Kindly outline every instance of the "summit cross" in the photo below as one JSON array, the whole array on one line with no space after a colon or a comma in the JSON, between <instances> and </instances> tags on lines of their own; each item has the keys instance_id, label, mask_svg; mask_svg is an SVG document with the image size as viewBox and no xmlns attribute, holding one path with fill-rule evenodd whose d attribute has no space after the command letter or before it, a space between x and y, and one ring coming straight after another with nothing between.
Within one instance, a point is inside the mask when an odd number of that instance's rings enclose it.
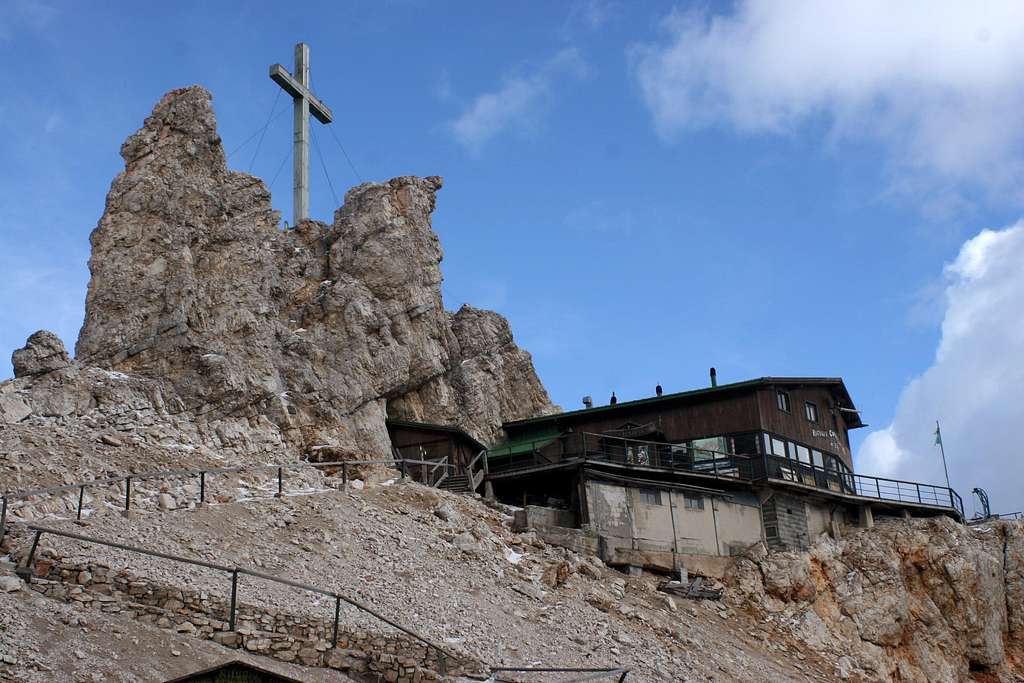
<instances>
[{"instance_id":1,"label":"summit cross","mask_svg":"<svg viewBox=\"0 0 1024 683\"><path fill-rule=\"evenodd\" d=\"M309 194L309 116L310 112L324 125L332 122L332 111L312 94L310 82L310 66L309 47L304 42L295 45L295 62L294 75L289 73L281 64L275 64L270 67L269 76L294 99L293 181L293 226L308 218Z\"/></svg>"}]
</instances>

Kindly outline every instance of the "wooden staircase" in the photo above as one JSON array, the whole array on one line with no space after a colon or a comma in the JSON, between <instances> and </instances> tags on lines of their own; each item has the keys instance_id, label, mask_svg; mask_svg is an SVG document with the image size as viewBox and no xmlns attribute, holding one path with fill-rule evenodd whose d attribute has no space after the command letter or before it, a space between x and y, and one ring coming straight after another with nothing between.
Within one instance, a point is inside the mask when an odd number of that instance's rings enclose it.
<instances>
[{"instance_id":1,"label":"wooden staircase","mask_svg":"<svg viewBox=\"0 0 1024 683\"><path fill-rule=\"evenodd\" d=\"M471 490L467 475L452 475L444 478L436 487L453 492L460 493L467 493Z\"/></svg>"}]
</instances>

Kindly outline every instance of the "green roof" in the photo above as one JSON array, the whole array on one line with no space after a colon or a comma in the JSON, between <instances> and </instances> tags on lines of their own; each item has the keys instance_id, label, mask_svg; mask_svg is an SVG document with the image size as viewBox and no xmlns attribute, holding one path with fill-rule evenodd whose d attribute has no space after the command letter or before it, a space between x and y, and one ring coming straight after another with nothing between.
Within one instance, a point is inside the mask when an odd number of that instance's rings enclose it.
<instances>
[{"instance_id":1,"label":"green roof","mask_svg":"<svg viewBox=\"0 0 1024 683\"><path fill-rule=\"evenodd\" d=\"M512 421L503 423L503 428L515 428L542 424L546 422L554 422L562 418L573 418L584 415L590 415L631 409L637 407L689 398L693 398L749 388L780 384L813 384L838 386L844 399L842 407L851 409L855 407L842 379L823 377L762 377L756 379L652 397L591 408L587 408L571 411ZM858 414L852 413L853 417L848 418L844 417L851 428L864 426Z\"/></svg>"},{"instance_id":2,"label":"green roof","mask_svg":"<svg viewBox=\"0 0 1024 683\"><path fill-rule=\"evenodd\" d=\"M555 441L560 435L558 429L544 431L528 438L502 443L488 449L488 458L501 457L509 457L522 454L531 453L536 449L543 448Z\"/></svg>"}]
</instances>

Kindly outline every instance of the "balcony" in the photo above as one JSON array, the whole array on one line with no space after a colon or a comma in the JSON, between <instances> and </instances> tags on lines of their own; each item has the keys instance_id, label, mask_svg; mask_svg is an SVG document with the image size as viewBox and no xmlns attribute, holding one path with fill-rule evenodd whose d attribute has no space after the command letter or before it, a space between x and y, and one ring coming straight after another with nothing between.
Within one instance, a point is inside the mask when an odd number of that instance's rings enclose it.
<instances>
[{"instance_id":1,"label":"balcony","mask_svg":"<svg viewBox=\"0 0 1024 683\"><path fill-rule=\"evenodd\" d=\"M503 478L534 472L572 467L587 463L615 465L646 472L673 472L698 478L725 481L781 483L822 495L862 502L874 500L903 506L910 505L955 513L964 520L963 501L953 488L846 472L772 455L758 454L747 455L727 453L677 444L636 440L591 433L577 433L503 445L488 451L488 466L491 477Z\"/></svg>"}]
</instances>

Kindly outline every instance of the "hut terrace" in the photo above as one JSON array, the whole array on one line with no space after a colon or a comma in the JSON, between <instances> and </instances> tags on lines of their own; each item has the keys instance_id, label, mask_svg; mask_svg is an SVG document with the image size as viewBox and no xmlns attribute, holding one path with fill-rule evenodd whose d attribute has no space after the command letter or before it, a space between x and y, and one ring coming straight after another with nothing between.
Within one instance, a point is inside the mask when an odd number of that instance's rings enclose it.
<instances>
[{"instance_id":1,"label":"hut terrace","mask_svg":"<svg viewBox=\"0 0 1024 683\"><path fill-rule=\"evenodd\" d=\"M472 490L481 481L486 495L523 507L520 524L537 530L549 540L599 554L608 563L673 570L682 563L713 575L724 565L722 560L762 541L776 549L803 548L824 532L838 537L849 525L871 526L875 514L905 516L947 515L963 520L961 496L944 486L882 478L854 472L848 432L865 426L842 379L823 377L768 377L718 386L712 373L712 387L607 405L504 423L507 440L471 460L460 454L451 475L469 483ZM454 429L449 436L454 442L470 443Z\"/></svg>"}]
</instances>

